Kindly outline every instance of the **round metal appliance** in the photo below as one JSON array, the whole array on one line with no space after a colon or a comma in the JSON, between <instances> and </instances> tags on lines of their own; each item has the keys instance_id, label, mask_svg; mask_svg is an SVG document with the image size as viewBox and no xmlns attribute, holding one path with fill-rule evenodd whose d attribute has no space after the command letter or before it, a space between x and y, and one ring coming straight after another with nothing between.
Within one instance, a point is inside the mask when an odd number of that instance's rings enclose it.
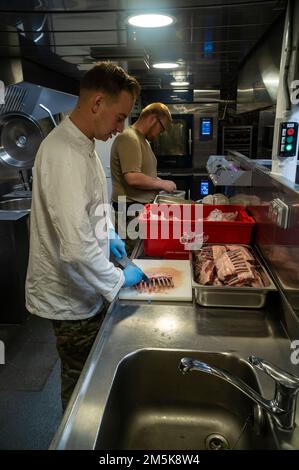
<instances>
[{"instance_id":1,"label":"round metal appliance","mask_svg":"<svg viewBox=\"0 0 299 470\"><path fill-rule=\"evenodd\" d=\"M7 165L21 169L28 169L33 167L35 157L38 149L44 137L41 129L37 122L30 116L26 114L18 112L11 112L0 115L0 159Z\"/></svg>"}]
</instances>

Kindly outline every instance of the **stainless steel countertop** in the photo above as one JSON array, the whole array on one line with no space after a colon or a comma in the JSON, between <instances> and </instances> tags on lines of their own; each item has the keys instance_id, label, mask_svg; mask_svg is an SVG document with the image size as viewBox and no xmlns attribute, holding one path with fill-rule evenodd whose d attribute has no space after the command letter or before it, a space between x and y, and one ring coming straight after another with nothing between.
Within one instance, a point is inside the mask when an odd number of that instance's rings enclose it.
<instances>
[{"instance_id":1,"label":"stainless steel countertop","mask_svg":"<svg viewBox=\"0 0 299 470\"><path fill-rule=\"evenodd\" d=\"M4 210L0 210L0 221L16 221L28 215L28 211L22 211Z\"/></svg>"},{"instance_id":2,"label":"stainless steel countertop","mask_svg":"<svg viewBox=\"0 0 299 470\"><path fill-rule=\"evenodd\" d=\"M112 304L96 340L59 429L51 445L51 449L93 449L95 444L103 413L113 379L118 363L128 354L144 348L195 350L206 352L228 352L244 359L253 354L272 362L283 369L298 375L298 367L292 366L290 359L290 343L279 321L275 307L275 296L272 304L263 310L206 308L191 303L177 303L117 301ZM299 429L291 435L278 435L282 448L299 448ZM261 373L258 374L263 395L269 398L274 394L273 381ZM299 413L297 409L297 422L299 425Z\"/></svg>"}]
</instances>

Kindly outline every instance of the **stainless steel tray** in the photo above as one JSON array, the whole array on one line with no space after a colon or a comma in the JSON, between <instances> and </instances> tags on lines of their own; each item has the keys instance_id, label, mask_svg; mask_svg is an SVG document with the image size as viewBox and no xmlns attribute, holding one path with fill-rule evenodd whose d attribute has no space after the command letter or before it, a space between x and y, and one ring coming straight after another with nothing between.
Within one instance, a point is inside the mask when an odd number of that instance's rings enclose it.
<instances>
[{"instance_id":1,"label":"stainless steel tray","mask_svg":"<svg viewBox=\"0 0 299 470\"><path fill-rule=\"evenodd\" d=\"M197 283L194 278L193 254L190 252L190 259L192 274L192 285L194 292L195 301L199 304L206 307L217 307L240 308L262 308L265 304L268 293L277 290L275 285L257 255L251 247L247 245L241 245L247 248L254 257L260 270L262 270L269 282L269 286L260 288L246 287L216 286L208 286ZM226 245L218 243L217 245ZM216 245L216 243L214 243L210 245Z\"/></svg>"},{"instance_id":2,"label":"stainless steel tray","mask_svg":"<svg viewBox=\"0 0 299 470\"><path fill-rule=\"evenodd\" d=\"M154 203L161 204L192 204L195 202L194 201L190 199L188 200L186 199L173 196L161 195L159 194L155 197L154 202Z\"/></svg>"}]
</instances>

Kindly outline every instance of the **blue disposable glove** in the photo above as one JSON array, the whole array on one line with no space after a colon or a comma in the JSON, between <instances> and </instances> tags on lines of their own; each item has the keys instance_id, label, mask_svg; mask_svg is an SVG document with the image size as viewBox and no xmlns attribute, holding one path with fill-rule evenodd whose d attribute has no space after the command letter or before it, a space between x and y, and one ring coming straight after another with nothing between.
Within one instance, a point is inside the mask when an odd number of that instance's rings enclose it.
<instances>
[{"instance_id":1,"label":"blue disposable glove","mask_svg":"<svg viewBox=\"0 0 299 470\"><path fill-rule=\"evenodd\" d=\"M123 241L115 231L116 230L110 229L109 232L110 245L110 249L111 253L116 257L114 258L119 258L119 259L125 256L127 256L127 253L125 248L125 244Z\"/></svg>"},{"instance_id":2,"label":"blue disposable glove","mask_svg":"<svg viewBox=\"0 0 299 470\"><path fill-rule=\"evenodd\" d=\"M125 277L125 281L123 285L123 287L129 287L133 286L137 284L143 280L145 275L142 270L137 267L130 265L128 265L123 271Z\"/></svg>"}]
</instances>

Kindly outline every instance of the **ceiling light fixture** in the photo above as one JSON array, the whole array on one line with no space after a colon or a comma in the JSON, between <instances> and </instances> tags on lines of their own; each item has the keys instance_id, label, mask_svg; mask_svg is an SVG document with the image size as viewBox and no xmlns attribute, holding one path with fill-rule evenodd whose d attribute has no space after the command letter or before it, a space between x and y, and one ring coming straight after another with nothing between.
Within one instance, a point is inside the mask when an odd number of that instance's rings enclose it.
<instances>
[{"instance_id":1,"label":"ceiling light fixture","mask_svg":"<svg viewBox=\"0 0 299 470\"><path fill-rule=\"evenodd\" d=\"M174 18L168 15L156 14L141 14L143 15L138 15L132 16L127 19L128 23L133 26L147 28L164 27L169 25L173 23L174 22Z\"/></svg>"},{"instance_id":2,"label":"ceiling light fixture","mask_svg":"<svg viewBox=\"0 0 299 470\"><path fill-rule=\"evenodd\" d=\"M187 86L191 83L187 81L174 81L169 84L172 86Z\"/></svg>"},{"instance_id":3,"label":"ceiling light fixture","mask_svg":"<svg viewBox=\"0 0 299 470\"><path fill-rule=\"evenodd\" d=\"M162 62L160 63L156 63L152 65L154 67L152 68L163 69L174 69L179 67L179 65L178 63L166 62Z\"/></svg>"}]
</instances>

